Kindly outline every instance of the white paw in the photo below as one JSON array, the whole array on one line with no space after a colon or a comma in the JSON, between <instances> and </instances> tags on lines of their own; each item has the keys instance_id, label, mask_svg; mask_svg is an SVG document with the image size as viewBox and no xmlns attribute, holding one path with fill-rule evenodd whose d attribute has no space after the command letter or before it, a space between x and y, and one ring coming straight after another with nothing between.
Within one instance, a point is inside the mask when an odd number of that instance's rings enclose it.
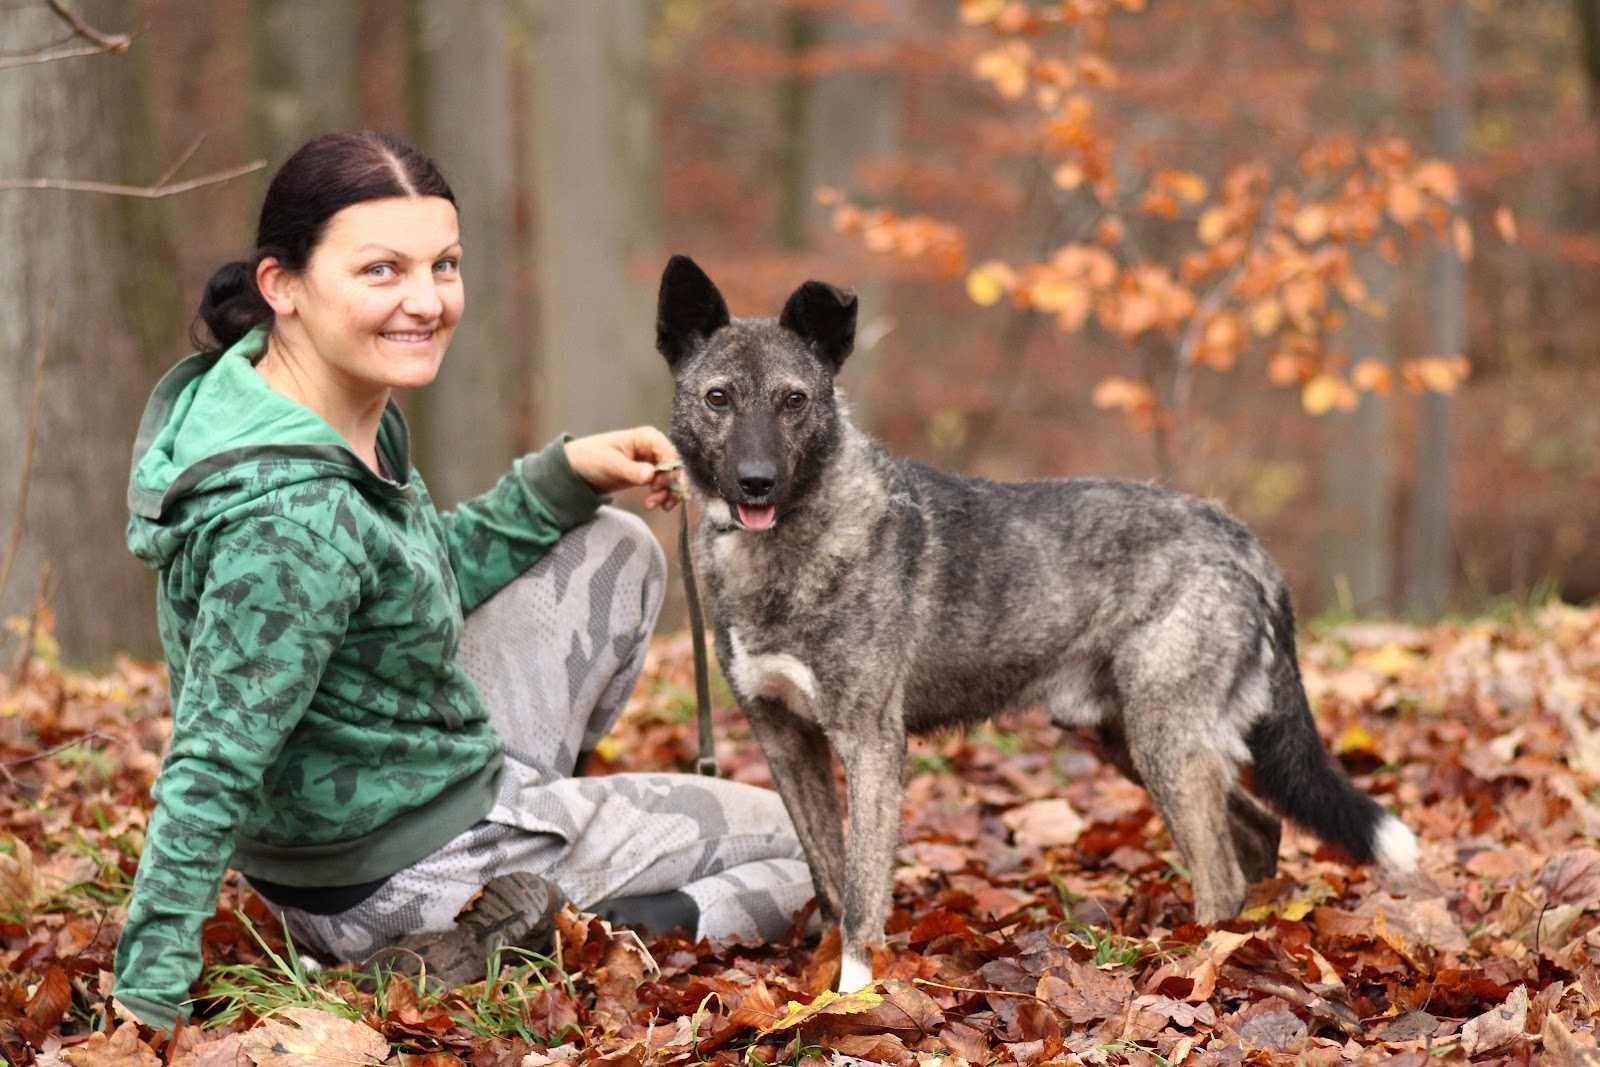
<instances>
[{"instance_id":1,"label":"white paw","mask_svg":"<svg viewBox=\"0 0 1600 1067\"><path fill-rule=\"evenodd\" d=\"M838 991L842 993L855 992L871 984L873 979L870 961L863 955L848 952L841 961L841 969L838 984Z\"/></svg>"}]
</instances>

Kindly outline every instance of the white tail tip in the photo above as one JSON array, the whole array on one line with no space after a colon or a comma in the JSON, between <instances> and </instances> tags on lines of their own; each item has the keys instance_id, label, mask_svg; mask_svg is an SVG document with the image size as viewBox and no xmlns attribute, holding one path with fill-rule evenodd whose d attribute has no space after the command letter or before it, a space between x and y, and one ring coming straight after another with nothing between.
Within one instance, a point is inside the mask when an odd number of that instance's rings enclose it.
<instances>
[{"instance_id":1,"label":"white tail tip","mask_svg":"<svg viewBox=\"0 0 1600 1067\"><path fill-rule=\"evenodd\" d=\"M1419 847L1417 839L1412 831L1393 814L1385 816L1378 825L1374 836L1373 851L1377 864L1388 871L1405 874L1413 873L1417 870Z\"/></svg>"}]
</instances>

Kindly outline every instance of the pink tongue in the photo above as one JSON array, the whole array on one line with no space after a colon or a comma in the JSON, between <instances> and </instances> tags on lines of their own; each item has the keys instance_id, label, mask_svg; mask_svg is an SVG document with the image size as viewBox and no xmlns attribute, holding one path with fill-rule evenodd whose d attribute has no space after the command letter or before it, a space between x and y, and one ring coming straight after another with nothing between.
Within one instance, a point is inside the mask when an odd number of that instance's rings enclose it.
<instances>
[{"instance_id":1,"label":"pink tongue","mask_svg":"<svg viewBox=\"0 0 1600 1067\"><path fill-rule=\"evenodd\" d=\"M775 520L776 507L771 505L761 506L755 506L742 504L737 505L738 514L741 523L745 528L753 530L765 530L772 526Z\"/></svg>"}]
</instances>

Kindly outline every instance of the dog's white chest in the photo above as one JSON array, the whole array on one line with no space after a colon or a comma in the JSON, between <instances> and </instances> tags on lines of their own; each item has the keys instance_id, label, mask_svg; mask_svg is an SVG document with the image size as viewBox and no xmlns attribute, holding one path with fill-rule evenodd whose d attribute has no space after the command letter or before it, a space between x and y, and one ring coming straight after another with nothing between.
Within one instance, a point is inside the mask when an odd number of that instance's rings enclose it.
<instances>
[{"instance_id":1,"label":"dog's white chest","mask_svg":"<svg viewBox=\"0 0 1600 1067\"><path fill-rule=\"evenodd\" d=\"M732 657L729 667L729 676L739 694L746 699L763 698L781 702L793 713L813 718L817 694L817 680L811 669L800 659L788 653L750 653L736 628L730 628L729 635Z\"/></svg>"}]
</instances>

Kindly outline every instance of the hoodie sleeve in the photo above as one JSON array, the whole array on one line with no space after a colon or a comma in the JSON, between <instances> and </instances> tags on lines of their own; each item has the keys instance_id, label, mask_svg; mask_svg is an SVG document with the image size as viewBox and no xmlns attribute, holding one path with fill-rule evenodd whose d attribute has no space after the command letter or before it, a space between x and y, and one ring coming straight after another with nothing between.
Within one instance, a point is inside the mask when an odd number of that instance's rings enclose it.
<instances>
[{"instance_id":1,"label":"hoodie sleeve","mask_svg":"<svg viewBox=\"0 0 1600 1067\"><path fill-rule=\"evenodd\" d=\"M331 655L341 642L360 597L360 583L353 565L322 536L281 516L250 518L226 530L214 545L173 713L175 731L153 790L154 805L115 962L117 998L148 1024L170 1029L201 970L200 927L214 912L222 878L233 851L235 832L254 800L263 778L309 704Z\"/></svg>"},{"instance_id":2,"label":"hoodie sleeve","mask_svg":"<svg viewBox=\"0 0 1600 1067\"><path fill-rule=\"evenodd\" d=\"M562 435L541 450L520 458L492 489L440 515L452 568L458 583L463 612L470 612L538 561L565 532L591 519L603 500L571 467L563 448L570 435Z\"/></svg>"}]
</instances>

